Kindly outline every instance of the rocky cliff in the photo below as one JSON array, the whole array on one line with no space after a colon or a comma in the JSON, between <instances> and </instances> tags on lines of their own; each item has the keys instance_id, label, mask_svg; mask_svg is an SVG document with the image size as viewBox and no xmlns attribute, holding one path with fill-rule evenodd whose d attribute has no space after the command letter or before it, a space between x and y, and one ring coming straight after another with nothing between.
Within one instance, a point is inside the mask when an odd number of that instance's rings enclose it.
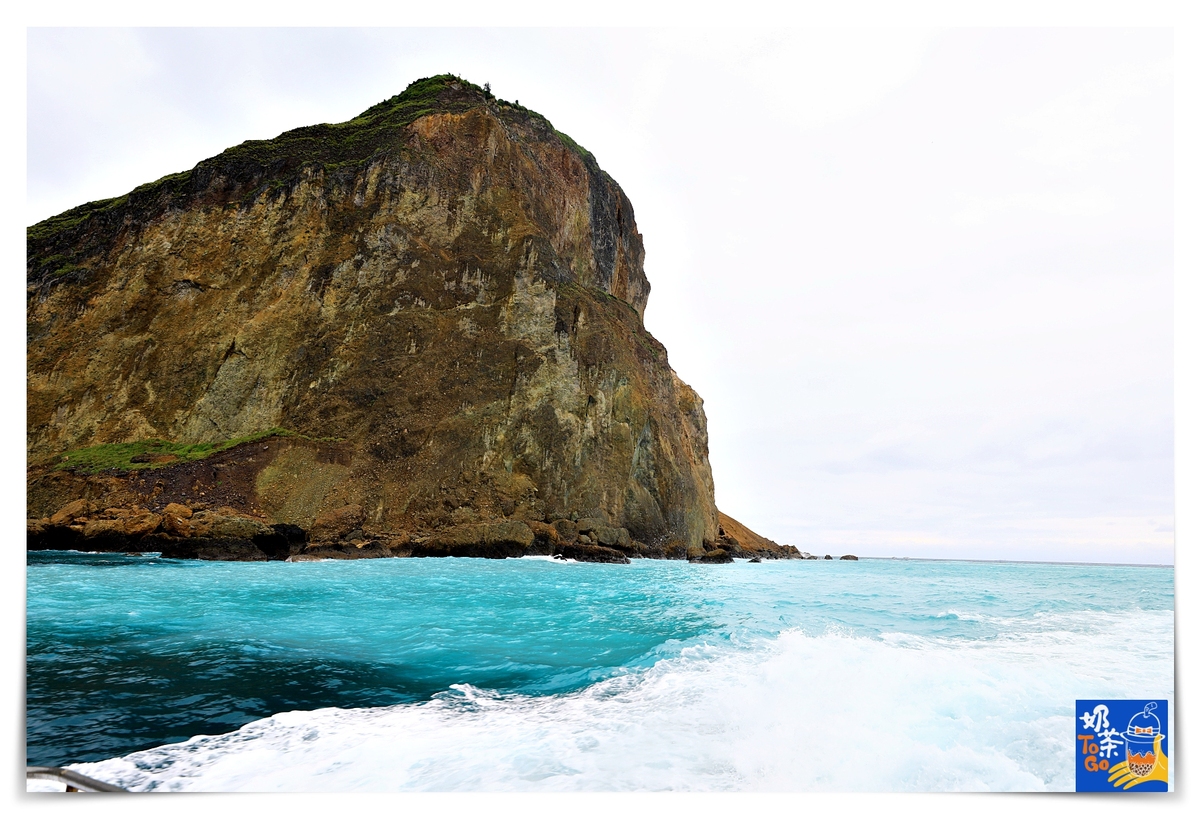
<instances>
[{"instance_id":1,"label":"rocky cliff","mask_svg":"<svg viewBox=\"0 0 1200 818\"><path fill-rule=\"evenodd\" d=\"M251 141L116 199L84 205L28 228L28 506L31 548L110 539L113 547L222 558L267 558L313 552L506 555L577 548L582 559L639 555L701 558L722 548L701 399L670 368L665 350L641 324L650 288L643 270L643 246L629 199L591 156L540 116L454 76L424 79L346 123L299 128L267 141Z\"/></svg>"}]
</instances>

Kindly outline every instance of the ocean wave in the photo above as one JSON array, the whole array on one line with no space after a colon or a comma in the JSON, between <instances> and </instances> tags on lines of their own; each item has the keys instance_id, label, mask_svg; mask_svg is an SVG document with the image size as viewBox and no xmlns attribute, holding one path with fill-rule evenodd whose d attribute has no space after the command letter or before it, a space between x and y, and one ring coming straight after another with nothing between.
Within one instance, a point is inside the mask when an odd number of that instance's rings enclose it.
<instances>
[{"instance_id":1,"label":"ocean wave","mask_svg":"<svg viewBox=\"0 0 1200 818\"><path fill-rule=\"evenodd\" d=\"M1115 696L1168 698L1173 703L1172 612L1151 610L1134 616L1081 613L1011 619L1009 633L977 641L895 632L874 638L831 629L816 635L793 628L772 639L698 639L648 668L618 675L573 693L544 696L512 695L458 684L422 703L352 710L332 709L279 713L223 735L202 737L75 768L91 776L137 790L282 791L460 791L464 790L631 791L686 790L729 791L1033 791L1074 789L1073 712L1075 698Z\"/></svg>"}]
</instances>

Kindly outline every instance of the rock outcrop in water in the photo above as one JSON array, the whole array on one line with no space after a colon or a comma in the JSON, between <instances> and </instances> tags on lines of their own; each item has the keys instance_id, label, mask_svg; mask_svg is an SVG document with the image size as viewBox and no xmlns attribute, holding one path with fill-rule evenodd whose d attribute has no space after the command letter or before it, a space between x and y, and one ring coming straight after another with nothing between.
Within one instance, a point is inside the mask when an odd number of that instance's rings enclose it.
<instances>
[{"instance_id":1,"label":"rock outcrop in water","mask_svg":"<svg viewBox=\"0 0 1200 818\"><path fill-rule=\"evenodd\" d=\"M643 270L643 247L629 199L588 153L538 115L453 76L424 79L346 123L299 128L267 141L250 141L117 199L91 203L37 224L27 231L29 546L161 551L170 556L229 559L404 555L512 556L537 552L604 561L650 556L715 561L744 553L792 557L796 549L724 531L715 506L702 401L670 368L665 350L641 324L650 288Z\"/></svg>"}]
</instances>

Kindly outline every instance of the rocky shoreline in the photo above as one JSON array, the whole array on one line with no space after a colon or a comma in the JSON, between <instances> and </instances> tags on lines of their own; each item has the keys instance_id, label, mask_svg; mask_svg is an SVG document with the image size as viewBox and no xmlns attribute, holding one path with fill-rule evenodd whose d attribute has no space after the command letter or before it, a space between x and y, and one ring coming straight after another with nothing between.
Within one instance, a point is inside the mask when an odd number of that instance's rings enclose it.
<instances>
[{"instance_id":1,"label":"rocky shoreline","mask_svg":"<svg viewBox=\"0 0 1200 818\"><path fill-rule=\"evenodd\" d=\"M735 558L762 559L817 559L791 546L741 542L722 528L720 539L699 549L679 542L651 545L632 539L627 529L611 525L603 516L547 521L509 520L460 524L429 533L364 533L362 507L346 506L319 516L309 530L290 523L273 523L226 506L215 508L204 502L111 506L77 497L49 516L27 521L27 550L68 550L123 553L159 552L166 558L238 561L361 559L393 557L469 557L499 559L529 556L550 556L582 562L627 563L633 558L688 560L697 563L729 563Z\"/></svg>"}]
</instances>

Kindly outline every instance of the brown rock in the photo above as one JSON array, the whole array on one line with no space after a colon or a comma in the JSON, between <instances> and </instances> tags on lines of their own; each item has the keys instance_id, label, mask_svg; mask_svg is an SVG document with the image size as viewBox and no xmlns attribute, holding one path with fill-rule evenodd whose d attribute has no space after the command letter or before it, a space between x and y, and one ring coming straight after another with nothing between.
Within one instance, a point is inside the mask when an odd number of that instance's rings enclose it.
<instances>
[{"instance_id":1,"label":"brown rock","mask_svg":"<svg viewBox=\"0 0 1200 818\"><path fill-rule=\"evenodd\" d=\"M509 543L526 547L533 542L533 532L526 523L517 521L506 521L502 522L459 527L456 531L445 533L447 541L467 542L472 540L479 542L491 544L496 543ZM439 535L437 539L441 539L443 535Z\"/></svg>"},{"instance_id":2,"label":"brown rock","mask_svg":"<svg viewBox=\"0 0 1200 818\"><path fill-rule=\"evenodd\" d=\"M298 554L288 557L289 561L298 562L319 559L370 559L392 557L395 553L376 541L370 541L359 545L344 543L334 543L328 542L311 544Z\"/></svg>"},{"instance_id":3,"label":"brown rock","mask_svg":"<svg viewBox=\"0 0 1200 818\"><path fill-rule=\"evenodd\" d=\"M607 520L600 517L585 517L578 520L577 525L579 532L585 534L590 534L603 528L607 528L609 524Z\"/></svg>"},{"instance_id":4,"label":"brown rock","mask_svg":"<svg viewBox=\"0 0 1200 818\"><path fill-rule=\"evenodd\" d=\"M267 535L274 533L264 522L243 517L238 517L215 514L212 519L209 536L215 539L229 539L250 540L256 536Z\"/></svg>"},{"instance_id":5,"label":"brown rock","mask_svg":"<svg viewBox=\"0 0 1200 818\"><path fill-rule=\"evenodd\" d=\"M316 541L329 541L343 539L352 531L360 527L363 521L364 514L362 506L351 504L324 513L318 516L309 531L310 537Z\"/></svg>"},{"instance_id":6,"label":"brown rock","mask_svg":"<svg viewBox=\"0 0 1200 818\"><path fill-rule=\"evenodd\" d=\"M554 521L552 525L558 533L561 541L569 543L574 541L578 536L580 532L575 522L567 519L560 519Z\"/></svg>"},{"instance_id":7,"label":"brown rock","mask_svg":"<svg viewBox=\"0 0 1200 818\"><path fill-rule=\"evenodd\" d=\"M50 518L51 525L68 525L73 522L78 518L85 516L92 510L92 505L86 499L77 499L68 503L53 514Z\"/></svg>"},{"instance_id":8,"label":"brown rock","mask_svg":"<svg viewBox=\"0 0 1200 818\"><path fill-rule=\"evenodd\" d=\"M602 526L595 529L594 535L599 544L609 547L617 546L621 539L620 529L608 526ZM628 535L626 531L626 537L628 540Z\"/></svg>"},{"instance_id":9,"label":"brown rock","mask_svg":"<svg viewBox=\"0 0 1200 818\"><path fill-rule=\"evenodd\" d=\"M534 541L533 531L525 523L517 521L505 521L496 523L485 523L454 526L437 532L428 542L414 544L413 556L447 556L501 558L522 556Z\"/></svg>"},{"instance_id":10,"label":"brown rock","mask_svg":"<svg viewBox=\"0 0 1200 818\"><path fill-rule=\"evenodd\" d=\"M528 526L535 536L543 536L557 541L559 538L558 530L552 525L544 522L533 520L527 520L523 522Z\"/></svg>"},{"instance_id":11,"label":"brown rock","mask_svg":"<svg viewBox=\"0 0 1200 818\"><path fill-rule=\"evenodd\" d=\"M592 562L618 564L626 564L630 562L628 557L619 551L601 546L583 544L585 545L568 545L563 547L557 556L566 559L571 559L581 562Z\"/></svg>"},{"instance_id":12,"label":"brown rock","mask_svg":"<svg viewBox=\"0 0 1200 818\"><path fill-rule=\"evenodd\" d=\"M124 536L124 523L120 520L91 520L85 523L82 532L85 538L91 539L106 538L117 536Z\"/></svg>"},{"instance_id":13,"label":"brown rock","mask_svg":"<svg viewBox=\"0 0 1200 818\"><path fill-rule=\"evenodd\" d=\"M193 528L190 520L171 514L163 514L162 528L165 532L178 537L189 537L193 535Z\"/></svg>"},{"instance_id":14,"label":"brown rock","mask_svg":"<svg viewBox=\"0 0 1200 818\"><path fill-rule=\"evenodd\" d=\"M169 539L159 543L162 555L167 558L224 561L267 561L271 558L250 541L238 539L210 538Z\"/></svg>"},{"instance_id":15,"label":"brown rock","mask_svg":"<svg viewBox=\"0 0 1200 818\"><path fill-rule=\"evenodd\" d=\"M476 509L469 506L460 506L450 514L451 523L455 525L473 523L479 522L479 515Z\"/></svg>"},{"instance_id":16,"label":"brown rock","mask_svg":"<svg viewBox=\"0 0 1200 818\"><path fill-rule=\"evenodd\" d=\"M737 557L758 557L766 559L798 559L803 555L793 546L779 544L754 532L738 521L719 511L718 516L720 523L718 531L720 548Z\"/></svg>"},{"instance_id":17,"label":"brown rock","mask_svg":"<svg viewBox=\"0 0 1200 818\"><path fill-rule=\"evenodd\" d=\"M391 556L396 557L407 557L411 556L412 548L412 536L406 532L401 532L380 538L381 545L389 551Z\"/></svg>"},{"instance_id":18,"label":"brown rock","mask_svg":"<svg viewBox=\"0 0 1200 818\"><path fill-rule=\"evenodd\" d=\"M562 544L562 540L557 529L552 525L538 521L526 521L526 524L534 534L534 541L547 547L541 551L546 554L551 553L552 550Z\"/></svg>"},{"instance_id":19,"label":"brown rock","mask_svg":"<svg viewBox=\"0 0 1200 818\"><path fill-rule=\"evenodd\" d=\"M190 519L193 514L192 509L185 505L173 502L166 505L163 510L163 514L172 516L184 520Z\"/></svg>"},{"instance_id":20,"label":"brown rock","mask_svg":"<svg viewBox=\"0 0 1200 818\"><path fill-rule=\"evenodd\" d=\"M555 131L545 118L490 98L478 87L451 77L434 77L340 125L308 128L236 147L117 199L86 205L28 228L27 243L27 394L28 516L43 516L69 498L47 464L64 451L141 435L215 444L282 426L297 433L286 439L246 443L196 462L154 462L110 479L157 503L204 500L336 541L367 522L347 524L324 509L350 501L370 511L365 536L446 528L455 509L470 507L482 518L541 518L552 509L570 511L647 543L697 545L718 535L703 402L670 368L665 350L642 323L650 288L633 205L592 156ZM211 520L192 522L188 532L203 539Z\"/></svg>"},{"instance_id":21,"label":"brown rock","mask_svg":"<svg viewBox=\"0 0 1200 818\"><path fill-rule=\"evenodd\" d=\"M157 530L163 520L162 516L148 512L144 512L124 518L123 522L124 535L134 538L139 538L150 534Z\"/></svg>"},{"instance_id":22,"label":"brown rock","mask_svg":"<svg viewBox=\"0 0 1200 818\"><path fill-rule=\"evenodd\" d=\"M209 536L212 532L214 521L217 516L214 512L208 511L197 511L193 515L187 522L191 537L198 538L203 538Z\"/></svg>"}]
</instances>

